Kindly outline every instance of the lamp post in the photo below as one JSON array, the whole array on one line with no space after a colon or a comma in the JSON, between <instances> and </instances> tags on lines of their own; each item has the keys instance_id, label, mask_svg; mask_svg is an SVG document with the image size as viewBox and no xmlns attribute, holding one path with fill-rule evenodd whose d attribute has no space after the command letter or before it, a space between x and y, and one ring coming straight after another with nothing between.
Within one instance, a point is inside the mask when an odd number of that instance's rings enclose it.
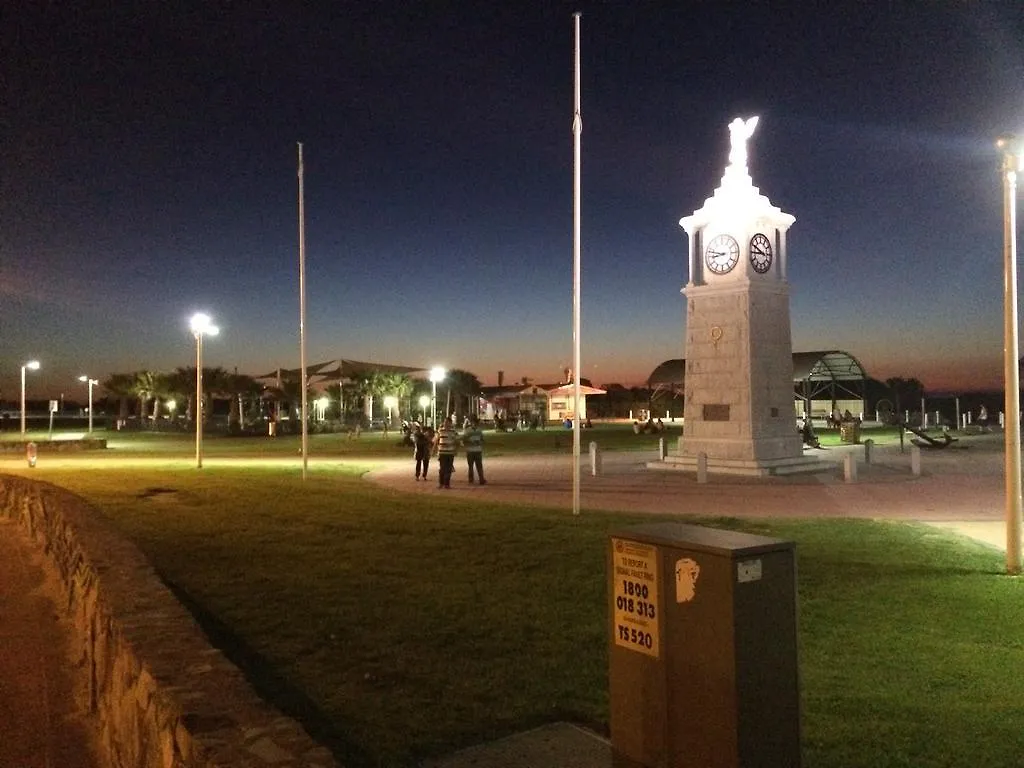
<instances>
[{"instance_id":1,"label":"lamp post","mask_svg":"<svg viewBox=\"0 0 1024 768\"><path fill-rule=\"evenodd\" d=\"M389 427L393 425L393 409L397 404L397 397L388 395L390 396L385 396L383 401L388 413L388 423Z\"/></svg>"},{"instance_id":2,"label":"lamp post","mask_svg":"<svg viewBox=\"0 0 1024 768\"><path fill-rule=\"evenodd\" d=\"M431 401L430 397L424 394L419 399L419 403L421 407L421 422L425 424L426 421L425 416L425 412L427 405L429 405Z\"/></svg>"},{"instance_id":3,"label":"lamp post","mask_svg":"<svg viewBox=\"0 0 1024 768\"><path fill-rule=\"evenodd\" d=\"M204 335L216 336L219 332L219 328L212 324L211 318L206 313L196 313L191 317L190 326L197 343L196 382L196 468L202 468L203 413L202 385L203 367L202 359L203 339Z\"/></svg>"},{"instance_id":4,"label":"lamp post","mask_svg":"<svg viewBox=\"0 0 1024 768\"><path fill-rule=\"evenodd\" d=\"M1011 135L1002 135L995 144L1003 156L1002 171L1004 195L1004 305L1005 427L1004 431L1005 453L1007 572L1013 574L1021 573L1022 504L1020 428L1018 319L1016 251L1016 179L1019 163L1017 139Z\"/></svg>"},{"instance_id":5,"label":"lamp post","mask_svg":"<svg viewBox=\"0 0 1024 768\"><path fill-rule=\"evenodd\" d=\"M439 365L431 368L429 377L432 384L432 392L431 405L432 415L431 424L436 430L436 395L437 383L444 380L446 373L445 369Z\"/></svg>"},{"instance_id":6,"label":"lamp post","mask_svg":"<svg viewBox=\"0 0 1024 768\"><path fill-rule=\"evenodd\" d=\"M37 370L41 367L39 361L34 360L21 365L20 416L20 431L23 438L26 433L26 370Z\"/></svg>"},{"instance_id":7,"label":"lamp post","mask_svg":"<svg viewBox=\"0 0 1024 768\"><path fill-rule=\"evenodd\" d=\"M91 436L93 432L93 386L99 384L98 380L92 379L85 375L83 375L77 378L82 382L86 382L88 386L88 434Z\"/></svg>"}]
</instances>

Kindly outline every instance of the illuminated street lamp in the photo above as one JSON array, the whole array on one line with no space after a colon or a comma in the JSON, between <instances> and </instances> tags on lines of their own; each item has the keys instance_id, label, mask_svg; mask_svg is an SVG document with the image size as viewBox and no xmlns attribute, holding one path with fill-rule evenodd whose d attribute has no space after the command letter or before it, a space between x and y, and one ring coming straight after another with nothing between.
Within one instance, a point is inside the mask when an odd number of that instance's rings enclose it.
<instances>
[{"instance_id":1,"label":"illuminated street lamp","mask_svg":"<svg viewBox=\"0 0 1024 768\"><path fill-rule=\"evenodd\" d=\"M202 468L203 411L202 386L203 366L202 359L203 339L204 335L216 336L219 332L219 328L212 324L211 318L206 313L195 313L190 320L190 326L197 343L196 382L196 468Z\"/></svg>"},{"instance_id":2,"label":"illuminated street lamp","mask_svg":"<svg viewBox=\"0 0 1024 768\"><path fill-rule=\"evenodd\" d=\"M397 405L397 397L388 395L384 397L383 402L388 412L388 423L390 427L393 423L392 416L393 416L392 411Z\"/></svg>"},{"instance_id":3,"label":"illuminated street lamp","mask_svg":"<svg viewBox=\"0 0 1024 768\"><path fill-rule=\"evenodd\" d=\"M429 378L432 384L432 391L431 406L432 412L431 425L436 428L436 395L437 383L444 380L447 371L442 366L436 366L430 369Z\"/></svg>"},{"instance_id":4,"label":"illuminated street lamp","mask_svg":"<svg viewBox=\"0 0 1024 768\"><path fill-rule=\"evenodd\" d=\"M314 403L316 414L316 419L319 421L324 421L326 410L330 402L328 396L322 396L315 400Z\"/></svg>"},{"instance_id":5,"label":"illuminated street lamp","mask_svg":"<svg viewBox=\"0 0 1024 768\"><path fill-rule=\"evenodd\" d=\"M424 423L426 422L425 416L425 412L426 408L431 402L430 396L423 394L419 399L419 403L421 407L421 422Z\"/></svg>"},{"instance_id":6,"label":"illuminated street lamp","mask_svg":"<svg viewBox=\"0 0 1024 768\"><path fill-rule=\"evenodd\" d=\"M20 412L20 428L21 434L24 438L26 431L26 370L39 370L40 364L36 359L21 366L21 389Z\"/></svg>"},{"instance_id":7,"label":"illuminated street lamp","mask_svg":"<svg viewBox=\"0 0 1024 768\"><path fill-rule=\"evenodd\" d=\"M85 375L78 377L79 381L88 383L88 434L91 436L93 432L93 386L99 384L98 380L92 379Z\"/></svg>"},{"instance_id":8,"label":"illuminated street lamp","mask_svg":"<svg viewBox=\"0 0 1024 768\"><path fill-rule=\"evenodd\" d=\"M1004 437L1005 443L1007 572L1014 575L1021 572L1022 491L1021 484L1021 456L1020 433L1018 317L1016 251L1016 177L1019 166L1019 144L1013 135L1002 135L995 144L1003 156L1002 172L1004 195L1004 308L1005 424Z\"/></svg>"}]
</instances>

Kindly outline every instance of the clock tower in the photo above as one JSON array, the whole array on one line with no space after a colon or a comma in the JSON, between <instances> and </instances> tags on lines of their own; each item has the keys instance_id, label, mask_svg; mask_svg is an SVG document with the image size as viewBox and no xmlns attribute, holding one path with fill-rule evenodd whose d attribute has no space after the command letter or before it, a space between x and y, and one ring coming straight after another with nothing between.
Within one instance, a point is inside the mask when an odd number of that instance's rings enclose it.
<instances>
[{"instance_id":1,"label":"clock tower","mask_svg":"<svg viewBox=\"0 0 1024 768\"><path fill-rule=\"evenodd\" d=\"M730 160L719 186L701 208L679 222L689 237L689 281L682 290L687 300L684 431L678 453L665 461L676 468L694 468L701 454L707 457L708 472L760 476L821 469L821 462L804 460L802 440L797 428L793 376L787 262L787 232L796 219L773 205L753 184L747 168L747 143L757 125L758 117L732 120Z\"/></svg>"}]
</instances>

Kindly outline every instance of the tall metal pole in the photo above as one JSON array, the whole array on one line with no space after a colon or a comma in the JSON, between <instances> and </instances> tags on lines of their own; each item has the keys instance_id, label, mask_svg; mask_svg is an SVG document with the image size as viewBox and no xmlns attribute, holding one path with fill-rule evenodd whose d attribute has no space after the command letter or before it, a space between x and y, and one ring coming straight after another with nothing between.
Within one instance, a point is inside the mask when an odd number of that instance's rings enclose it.
<instances>
[{"instance_id":1,"label":"tall metal pole","mask_svg":"<svg viewBox=\"0 0 1024 768\"><path fill-rule=\"evenodd\" d=\"M1007 573L1014 574L1021 573L1022 510L1019 378L1019 367L1016 247L1016 178L1018 167L1015 137L1007 135L999 138L996 145L1003 153L1004 209L1004 296L1005 440Z\"/></svg>"},{"instance_id":2,"label":"tall metal pole","mask_svg":"<svg viewBox=\"0 0 1024 768\"><path fill-rule=\"evenodd\" d=\"M299 228L299 279L300 301L300 375L301 397L301 431L302 479L306 480L308 463L307 385L306 353L305 338L306 298L305 283L305 243L304 220L304 179L302 143L298 143L298 206Z\"/></svg>"},{"instance_id":3,"label":"tall metal pole","mask_svg":"<svg viewBox=\"0 0 1024 768\"><path fill-rule=\"evenodd\" d=\"M22 437L24 438L26 431L26 366L22 364L21 369L20 409L20 432Z\"/></svg>"},{"instance_id":4,"label":"tall metal pole","mask_svg":"<svg viewBox=\"0 0 1024 768\"><path fill-rule=\"evenodd\" d=\"M93 387L94 381L90 377L88 380L88 399L89 403L88 424L88 433L91 437L93 433Z\"/></svg>"},{"instance_id":5,"label":"tall metal pole","mask_svg":"<svg viewBox=\"0 0 1024 768\"><path fill-rule=\"evenodd\" d=\"M197 344L196 383L196 468L202 468L203 411L202 385L203 371L202 355L203 331L196 331L195 336Z\"/></svg>"},{"instance_id":6,"label":"tall metal pole","mask_svg":"<svg viewBox=\"0 0 1024 768\"><path fill-rule=\"evenodd\" d=\"M580 306L581 208L580 197L581 175L580 171L581 159L581 135L582 131L580 65L580 28L581 12L573 13L575 37L574 60L574 108L572 128L574 138L573 207L573 387L574 405L573 428L573 515L580 515L580 455L581 451L580 416L580 377L581 365L580 342Z\"/></svg>"}]
</instances>

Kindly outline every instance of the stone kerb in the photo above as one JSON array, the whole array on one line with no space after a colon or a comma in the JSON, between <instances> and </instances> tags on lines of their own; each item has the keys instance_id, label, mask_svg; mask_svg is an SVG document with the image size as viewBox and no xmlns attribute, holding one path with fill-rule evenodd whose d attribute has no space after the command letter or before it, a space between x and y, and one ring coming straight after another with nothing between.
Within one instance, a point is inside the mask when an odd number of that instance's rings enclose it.
<instances>
[{"instance_id":1,"label":"stone kerb","mask_svg":"<svg viewBox=\"0 0 1024 768\"><path fill-rule=\"evenodd\" d=\"M107 448L107 440L103 438L83 438L72 440L36 440L30 441L24 440L0 441L0 453L6 453L25 454L27 442L34 442L39 453L65 453L92 450L101 450Z\"/></svg>"},{"instance_id":2,"label":"stone kerb","mask_svg":"<svg viewBox=\"0 0 1024 768\"><path fill-rule=\"evenodd\" d=\"M44 551L48 565L58 573L64 592L64 610L73 626L72 653L88 699L82 703L98 725L103 763L118 768L200 768L273 765L279 768L338 766L327 749L315 743L298 724L258 698L240 672L220 651L211 647L196 622L161 581L142 553L104 521L83 499L48 484L3 475L0 479L0 512L21 524Z\"/></svg>"}]
</instances>

